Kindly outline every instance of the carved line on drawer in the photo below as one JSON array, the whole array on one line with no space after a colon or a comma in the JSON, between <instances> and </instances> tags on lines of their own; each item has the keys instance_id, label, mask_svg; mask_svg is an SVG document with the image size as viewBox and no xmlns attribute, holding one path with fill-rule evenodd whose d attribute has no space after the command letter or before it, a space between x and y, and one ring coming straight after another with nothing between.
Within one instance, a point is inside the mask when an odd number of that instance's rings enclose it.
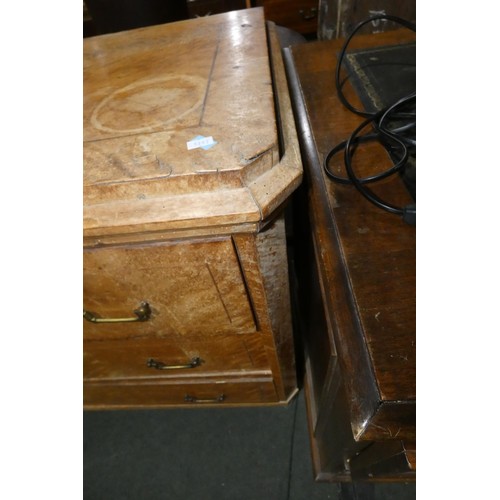
<instances>
[{"instance_id":1,"label":"carved line on drawer","mask_svg":"<svg viewBox=\"0 0 500 500\"><path fill-rule=\"evenodd\" d=\"M203 332L197 332L184 334L174 333L158 334L154 332L140 333L107 338L104 336L99 338L97 337L86 338L84 330L84 342L90 344L95 343L95 344L111 342L134 341L144 341L148 340L167 341L175 340L182 341L188 337L189 339L194 340L198 339L203 340L207 338L207 333ZM228 336L243 336L263 333L253 329L251 330L229 332L225 331L221 332L210 332L209 338L214 339L218 338L223 339Z\"/></svg>"},{"instance_id":2,"label":"carved line on drawer","mask_svg":"<svg viewBox=\"0 0 500 500\"><path fill-rule=\"evenodd\" d=\"M240 250L236 241L233 234L231 236L231 240L234 252L235 252L241 275L246 294L248 298L251 314L252 314L255 326L257 332L261 332L261 327L258 315L256 309L253 295L251 291L252 287L249 285L248 278L243 265L243 249Z\"/></svg>"},{"instance_id":3,"label":"carved line on drawer","mask_svg":"<svg viewBox=\"0 0 500 500\"><path fill-rule=\"evenodd\" d=\"M84 385L119 385L123 386L134 385L155 385L155 383L161 383L161 385L169 385L178 386L208 384L220 385L231 384L264 383L274 383L271 372L246 372L238 375L234 372L219 372L215 374L209 374L205 373L196 375L171 377L150 376L130 378L96 379L84 379ZM224 376L225 380L221 380Z\"/></svg>"},{"instance_id":4,"label":"carved line on drawer","mask_svg":"<svg viewBox=\"0 0 500 500\"><path fill-rule=\"evenodd\" d=\"M216 290L219 299L222 305L228 319L231 324L233 322L231 316L229 312L218 285L213 273L209 266L208 262L204 262Z\"/></svg>"},{"instance_id":5,"label":"carved line on drawer","mask_svg":"<svg viewBox=\"0 0 500 500\"><path fill-rule=\"evenodd\" d=\"M243 233L252 234L257 232L259 228L259 223L247 223L249 224L231 225L215 225L208 227L203 227L172 230L153 230L143 231L139 230L134 233L118 233L109 235L93 236L88 236L83 238L84 248L99 248L107 246L123 245L131 243L146 243L144 242L157 243L168 242L172 241L177 242L183 240L190 240L201 237L209 237L211 238L222 235L224 237L229 236L234 233Z\"/></svg>"}]
</instances>

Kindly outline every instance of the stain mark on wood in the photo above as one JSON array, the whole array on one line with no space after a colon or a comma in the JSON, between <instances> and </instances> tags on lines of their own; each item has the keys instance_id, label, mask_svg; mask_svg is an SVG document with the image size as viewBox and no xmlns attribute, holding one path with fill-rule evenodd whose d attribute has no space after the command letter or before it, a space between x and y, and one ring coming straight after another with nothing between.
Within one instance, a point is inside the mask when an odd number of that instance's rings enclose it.
<instances>
[{"instance_id":1,"label":"stain mark on wood","mask_svg":"<svg viewBox=\"0 0 500 500\"><path fill-rule=\"evenodd\" d=\"M147 80L139 80L121 88L106 96L95 108L90 119L92 126L96 129L113 135L149 133L165 129L169 126L173 126L202 105L204 101L200 98L196 98L205 86L205 80L196 75L169 75ZM126 120L122 117L135 116L133 121ZM130 125L124 128L126 124Z\"/></svg>"}]
</instances>

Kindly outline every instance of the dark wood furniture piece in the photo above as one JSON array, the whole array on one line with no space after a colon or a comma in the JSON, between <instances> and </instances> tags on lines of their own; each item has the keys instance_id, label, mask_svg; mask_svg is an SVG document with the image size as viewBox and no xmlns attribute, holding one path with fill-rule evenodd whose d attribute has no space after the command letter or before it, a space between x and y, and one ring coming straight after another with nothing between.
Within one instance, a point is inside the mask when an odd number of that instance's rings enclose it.
<instances>
[{"instance_id":1,"label":"dark wood furniture piece","mask_svg":"<svg viewBox=\"0 0 500 500\"><path fill-rule=\"evenodd\" d=\"M206 16L249 8L250 4L249 0L186 0L189 18L193 18Z\"/></svg>"},{"instance_id":2,"label":"dark wood furniture piece","mask_svg":"<svg viewBox=\"0 0 500 500\"><path fill-rule=\"evenodd\" d=\"M263 6L265 13L266 19L275 23L279 26L282 26L305 35L316 35L318 24L318 0L254 0L255 5Z\"/></svg>"},{"instance_id":3,"label":"dark wood furniture piece","mask_svg":"<svg viewBox=\"0 0 500 500\"><path fill-rule=\"evenodd\" d=\"M302 165L278 37L273 23L265 23L262 7L84 39L84 247L83 392L85 408L118 408L217 405L286 404L297 392L294 347L291 321L284 208L302 179Z\"/></svg>"},{"instance_id":4,"label":"dark wood furniture piece","mask_svg":"<svg viewBox=\"0 0 500 500\"><path fill-rule=\"evenodd\" d=\"M308 43L285 49L285 57L304 164L304 180L296 200L296 240L304 243L296 251L306 362L305 387L314 467L317 480L337 481L366 480L413 480L416 473L416 350L416 291L415 272L416 228L406 224L397 216L390 214L371 204L352 186L332 183L325 175L322 165L324 157L333 146L346 139L362 120L342 106L335 91L334 74L341 40ZM355 170L362 176L379 170L381 164L388 164L387 153L379 146L357 148ZM351 48L404 43L414 38L411 32L398 30L382 34L355 37ZM372 189L383 198L404 206L412 200L400 177L394 176ZM348 82L344 87L348 99L359 107L363 107ZM332 168L343 169L334 157Z\"/></svg>"},{"instance_id":5,"label":"dark wood furniture piece","mask_svg":"<svg viewBox=\"0 0 500 500\"><path fill-rule=\"evenodd\" d=\"M87 16L86 22L91 25L90 35L92 36L128 30L182 20L189 18L187 5L185 0L168 1L162 0L84 0L85 8Z\"/></svg>"},{"instance_id":6,"label":"dark wood furniture piece","mask_svg":"<svg viewBox=\"0 0 500 500\"><path fill-rule=\"evenodd\" d=\"M156 25L188 19L207 16L251 7L251 0L176 0L175 2L162 0L85 0L83 6L83 35L86 37Z\"/></svg>"},{"instance_id":7,"label":"dark wood furniture piece","mask_svg":"<svg viewBox=\"0 0 500 500\"><path fill-rule=\"evenodd\" d=\"M416 0L385 0L382 2L378 0L319 0L318 29L318 40L325 40L339 38L348 36L358 23L370 17L380 14L389 14L393 16L398 16L414 23L416 18ZM378 33L399 28L399 24L386 20L377 20L364 27L364 33Z\"/></svg>"}]
</instances>

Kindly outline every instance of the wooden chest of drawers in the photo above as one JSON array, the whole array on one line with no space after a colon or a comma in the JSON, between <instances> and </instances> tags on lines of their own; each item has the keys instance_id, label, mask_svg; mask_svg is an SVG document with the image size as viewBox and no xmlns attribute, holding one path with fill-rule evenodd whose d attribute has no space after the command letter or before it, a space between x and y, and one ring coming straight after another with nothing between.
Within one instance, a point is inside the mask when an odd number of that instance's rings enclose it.
<instances>
[{"instance_id":1,"label":"wooden chest of drawers","mask_svg":"<svg viewBox=\"0 0 500 500\"><path fill-rule=\"evenodd\" d=\"M262 8L246 10L84 39L84 305L83 336L85 408L155 407L204 404L277 404L287 402L296 392L295 362L290 311L284 207L301 180L302 168L281 54L273 23L265 24Z\"/></svg>"}]
</instances>

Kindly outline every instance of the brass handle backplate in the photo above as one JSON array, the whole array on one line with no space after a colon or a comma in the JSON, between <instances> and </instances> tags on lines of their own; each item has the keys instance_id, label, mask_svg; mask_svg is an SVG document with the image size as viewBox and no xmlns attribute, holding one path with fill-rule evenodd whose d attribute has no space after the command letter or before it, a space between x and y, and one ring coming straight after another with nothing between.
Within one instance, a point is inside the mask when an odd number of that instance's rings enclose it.
<instances>
[{"instance_id":1,"label":"brass handle backplate","mask_svg":"<svg viewBox=\"0 0 500 500\"><path fill-rule=\"evenodd\" d=\"M202 403L206 404L223 402L224 401L226 397L224 394L220 394L220 395L212 399L202 399L186 394L184 398L185 402L192 403Z\"/></svg>"},{"instance_id":2,"label":"brass handle backplate","mask_svg":"<svg viewBox=\"0 0 500 500\"><path fill-rule=\"evenodd\" d=\"M141 322L146 321L150 318L151 314L151 310L149 304L146 302L141 302L140 307L132 312L136 315L134 317L118 318L102 318L97 316L93 313L85 310L83 310L83 318L90 322L97 323L111 323L134 322Z\"/></svg>"},{"instance_id":3,"label":"brass handle backplate","mask_svg":"<svg viewBox=\"0 0 500 500\"><path fill-rule=\"evenodd\" d=\"M157 361L151 358L147 362L147 367L162 370L185 369L195 368L201 365L202 360L198 357L193 357L189 363L185 364L173 365L169 365L164 363L160 361Z\"/></svg>"}]
</instances>

